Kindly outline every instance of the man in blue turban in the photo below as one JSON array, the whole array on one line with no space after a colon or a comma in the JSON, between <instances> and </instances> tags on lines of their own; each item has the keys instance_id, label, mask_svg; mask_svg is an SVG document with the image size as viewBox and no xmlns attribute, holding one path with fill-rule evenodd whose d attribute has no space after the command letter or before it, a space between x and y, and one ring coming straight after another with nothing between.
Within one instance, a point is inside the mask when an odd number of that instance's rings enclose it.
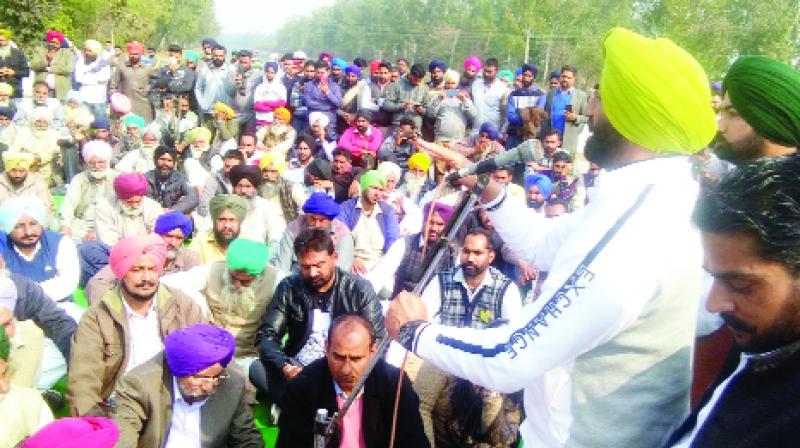
<instances>
[{"instance_id":1,"label":"man in blue turban","mask_svg":"<svg viewBox=\"0 0 800 448\"><path fill-rule=\"evenodd\" d=\"M223 328L206 324L196 324L173 332L164 340L164 351L130 372L121 380L117 389L117 408L115 420L120 430L119 446L199 446L209 440L228 441L229 446L263 446L263 440L254 425L245 392L246 380L239 370L227 368L233 357L235 348L235 337Z\"/></svg>"},{"instance_id":2,"label":"man in blue turban","mask_svg":"<svg viewBox=\"0 0 800 448\"><path fill-rule=\"evenodd\" d=\"M443 89L444 74L447 69L447 67L444 61L436 59L436 60L431 61L428 67L428 70L430 74L430 80L428 84L430 89L439 90Z\"/></svg>"},{"instance_id":3,"label":"man in blue turban","mask_svg":"<svg viewBox=\"0 0 800 448\"><path fill-rule=\"evenodd\" d=\"M334 243L338 255L337 266L346 271L350 272L354 251L354 241L349 229L341 220L337 219L341 212L341 207L333 198L322 192L316 192L311 194L304 204L302 208L304 214L289 224L277 248L276 253L271 263L283 272L298 272L297 261L293 246L295 237L308 228L318 228L328 230Z\"/></svg>"},{"instance_id":4,"label":"man in blue turban","mask_svg":"<svg viewBox=\"0 0 800 448\"><path fill-rule=\"evenodd\" d=\"M184 246L185 239L192 235L193 228L192 219L178 211L171 211L157 217L153 231L164 239L167 250L163 275L187 271L201 264L199 253ZM101 298L104 294L118 283L110 267L106 266L91 278L86 285L85 290L87 300L91 303Z\"/></svg>"},{"instance_id":5,"label":"man in blue turban","mask_svg":"<svg viewBox=\"0 0 800 448\"><path fill-rule=\"evenodd\" d=\"M545 203L551 196L553 187L552 182L546 175L537 173L530 173L525 178L525 190L528 208L532 208L538 212L541 212Z\"/></svg>"}]
</instances>

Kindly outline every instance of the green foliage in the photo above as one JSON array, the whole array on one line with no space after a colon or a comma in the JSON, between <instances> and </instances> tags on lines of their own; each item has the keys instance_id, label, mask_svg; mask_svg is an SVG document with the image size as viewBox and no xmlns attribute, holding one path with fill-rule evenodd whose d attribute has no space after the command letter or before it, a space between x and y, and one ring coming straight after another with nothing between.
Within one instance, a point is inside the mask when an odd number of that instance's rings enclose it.
<instances>
[{"instance_id":1,"label":"green foliage","mask_svg":"<svg viewBox=\"0 0 800 448\"><path fill-rule=\"evenodd\" d=\"M792 0L641 0L338 0L333 6L316 10L307 16L292 18L273 34L260 39L250 36L251 46L269 51L282 52L302 49L311 55L326 50L351 60L355 57L394 59L403 55L413 61L426 62L435 57L459 68L463 58L470 54L497 58L505 68L515 68L526 59L526 36L530 35L528 52L529 60L537 64L543 74L566 64L577 65L581 74L578 81L586 85L598 81L601 62L600 42L607 31L615 26L623 26L651 36L669 37L695 55L714 79L718 79L738 54L765 54L789 62L798 56L800 32L800 1Z\"/></svg>"},{"instance_id":2,"label":"green foliage","mask_svg":"<svg viewBox=\"0 0 800 448\"><path fill-rule=\"evenodd\" d=\"M46 29L57 29L78 44L89 38L102 41L111 40L120 45L132 40L137 40L153 46L162 47L174 42L186 45L199 46L199 40L204 37L217 35L218 29L214 13L214 0L5 0L9 4L0 8L0 24L14 30L16 40L25 49L40 42Z\"/></svg>"},{"instance_id":3,"label":"green foliage","mask_svg":"<svg viewBox=\"0 0 800 448\"><path fill-rule=\"evenodd\" d=\"M53 5L51 0L4 0L4 4L0 9L0 27L11 29L14 34L14 40L20 44L23 48L42 39L47 28L47 21L54 17Z\"/></svg>"}]
</instances>

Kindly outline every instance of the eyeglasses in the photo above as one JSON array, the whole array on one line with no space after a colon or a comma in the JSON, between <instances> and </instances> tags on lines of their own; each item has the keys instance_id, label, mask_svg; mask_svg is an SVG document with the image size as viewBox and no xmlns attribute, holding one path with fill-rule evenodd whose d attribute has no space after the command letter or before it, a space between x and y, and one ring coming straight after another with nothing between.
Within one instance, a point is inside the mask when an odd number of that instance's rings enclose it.
<instances>
[{"instance_id":1,"label":"eyeglasses","mask_svg":"<svg viewBox=\"0 0 800 448\"><path fill-rule=\"evenodd\" d=\"M230 374L224 373L214 377L203 377L191 376L187 378L190 382L199 385L216 385L222 382L230 377Z\"/></svg>"}]
</instances>

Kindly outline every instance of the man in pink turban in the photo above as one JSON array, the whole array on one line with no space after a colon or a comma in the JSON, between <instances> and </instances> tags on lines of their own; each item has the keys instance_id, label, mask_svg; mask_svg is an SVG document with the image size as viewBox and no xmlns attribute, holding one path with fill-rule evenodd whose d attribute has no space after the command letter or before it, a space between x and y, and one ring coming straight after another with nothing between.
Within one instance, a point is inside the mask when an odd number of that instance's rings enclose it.
<instances>
[{"instance_id":1,"label":"man in pink turban","mask_svg":"<svg viewBox=\"0 0 800 448\"><path fill-rule=\"evenodd\" d=\"M174 331L164 340L164 351L124 377L117 388L118 406L115 417L121 432L119 445L124 447L205 446L208 441L225 441L229 447L263 447L263 441L253 422L245 391L246 381L240 369L227 368L232 359L236 346L234 336L223 328L205 324L196 324L184 329ZM192 413L199 414L197 419L188 418Z\"/></svg>"},{"instance_id":2,"label":"man in pink turban","mask_svg":"<svg viewBox=\"0 0 800 448\"><path fill-rule=\"evenodd\" d=\"M21 448L49 448L58 446L60 448L113 448L120 436L119 429L112 419L101 417L69 417L55 420L40 430L21 444Z\"/></svg>"},{"instance_id":3,"label":"man in pink turban","mask_svg":"<svg viewBox=\"0 0 800 448\"><path fill-rule=\"evenodd\" d=\"M167 248L163 238L154 234L124 238L114 245L109 256L109 263L114 274L119 281L119 286L108 291L88 309L73 336L73 345L70 359L77 364L69 370L67 395L72 415L92 415L105 410L108 405L108 399L121 376L158 354L162 349L162 341L173 331L204 321L202 310L195 302L178 292L174 292L160 285L160 276L165 264Z\"/></svg>"},{"instance_id":4,"label":"man in pink turban","mask_svg":"<svg viewBox=\"0 0 800 448\"><path fill-rule=\"evenodd\" d=\"M482 63L479 57L474 55L471 55L466 58L464 62L464 73L460 81L460 87L468 91L471 89L473 83L476 78L482 67Z\"/></svg>"}]
</instances>

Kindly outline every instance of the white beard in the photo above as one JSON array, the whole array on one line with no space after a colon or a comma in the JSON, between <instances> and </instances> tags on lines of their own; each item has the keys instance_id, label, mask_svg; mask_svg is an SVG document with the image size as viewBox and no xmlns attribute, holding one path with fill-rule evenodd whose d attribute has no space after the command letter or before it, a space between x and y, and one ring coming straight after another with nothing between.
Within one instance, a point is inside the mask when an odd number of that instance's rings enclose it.
<instances>
[{"instance_id":1,"label":"white beard","mask_svg":"<svg viewBox=\"0 0 800 448\"><path fill-rule=\"evenodd\" d=\"M227 268L223 273L222 281L223 285L220 295L220 297L224 303L226 313L238 317L246 317L252 314L258 306L258 301L256 297L256 291L260 290L263 285L265 276L263 274L254 279L250 286L237 288L233 284L230 277L230 272Z\"/></svg>"}]
</instances>

